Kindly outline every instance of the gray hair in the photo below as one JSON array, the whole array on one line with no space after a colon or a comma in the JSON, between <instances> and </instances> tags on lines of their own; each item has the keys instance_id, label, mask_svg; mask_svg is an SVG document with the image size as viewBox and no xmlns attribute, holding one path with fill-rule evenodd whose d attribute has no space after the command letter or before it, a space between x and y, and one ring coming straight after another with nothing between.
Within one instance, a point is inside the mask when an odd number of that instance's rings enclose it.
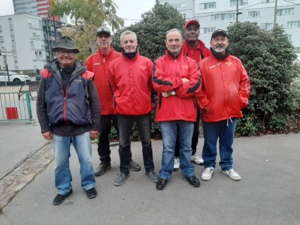
<instances>
[{"instance_id":1,"label":"gray hair","mask_svg":"<svg viewBox=\"0 0 300 225\"><path fill-rule=\"evenodd\" d=\"M169 30L166 32L166 38L167 40L167 35L172 32L178 32L180 34L181 38L182 41L183 39L182 32L178 29L174 28Z\"/></svg>"},{"instance_id":2,"label":"gray hair","mask_svg":"<svg viewBox=\"0 0 300 225\"><path fill-rule=\"evenodd\" d=\"M134 39L137 40L137 36L134 32L129 30L125 30L125 31L121 33L120 38L120 42L122 42L123 36L126 35L133 35Z\"/></svg>"}]
</instances>

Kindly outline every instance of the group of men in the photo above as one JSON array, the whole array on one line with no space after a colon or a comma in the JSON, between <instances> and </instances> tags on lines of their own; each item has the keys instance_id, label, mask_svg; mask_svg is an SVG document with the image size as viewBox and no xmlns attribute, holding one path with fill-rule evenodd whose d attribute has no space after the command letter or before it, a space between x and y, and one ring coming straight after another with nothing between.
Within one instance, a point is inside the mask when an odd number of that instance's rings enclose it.
<instances>
[{"instance_id":1,"label":"group of men","mask_svg":"<svg viewBox=\"0 0 300 225\"><path fill-rule=\"evenodd\" d=\"M173 170L180 167L184 177L194 187L200 187L200 181L195 175L193 163L204 164L205 168L201 176L201 180L210 180L215 168L217 152L217 143L219 139L220 165L222 172L234 180L241 180L240 176L233 170L232 147L237 117L242 118L241 109L247 106L250 93L250 84L248 76L239 59L229 54L227 49L229 42L227 33L223 30L216 30L212 35L209 50L200 39L199 41L200 25L195 19L185 23L183 39L180 29L167 30L165 42L166 48L165 55L159 58L153 63L150 59L139 54L137 37L134 32L127 30L120 35L121 54L113 49L110 30L105 27L98 27L96 34L97 52L88 57L84 66L76 60L76 55L79 51L69 37L60 37L53 47L56 57L41 73L43 78L40 87L37 100L37 112L42 134L47 140L52 140L56 160L55 175L55 185L58 193L53 201L53 205L60 205L72 192L72 177L69 167L70 147L72 143L80 161L81 186L86 192L88 198L96 198L95 177L103 175L111 166L109 135L113 125L118 134L119 140L120 173L114 182L115 187L123 185L132 171L140 171L142 167L132 159L130 136L134 122L136 122L141 140L145 173L156 186L157 190L163 190L171 177ZM163 146L160 174L155 173L151 140L151 128L152 94L155 89L157 93L156 120L160 124ZM101 164L93 171L91 147L90 139L98 138L98 152ZM202 157L198 156L196 152L199 134L200 111L203 125L204 141Z\"/></svg>"}]
</instances>

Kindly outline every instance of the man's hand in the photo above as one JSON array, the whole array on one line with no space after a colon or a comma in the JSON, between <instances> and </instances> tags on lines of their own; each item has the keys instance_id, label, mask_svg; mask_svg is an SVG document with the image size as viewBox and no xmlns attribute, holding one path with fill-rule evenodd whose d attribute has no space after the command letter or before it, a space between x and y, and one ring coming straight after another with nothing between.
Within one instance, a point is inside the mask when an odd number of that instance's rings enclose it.
<instances>
[{"instance_id":1,"label":"man's hand","mask_svg":"<svg viewBox=\"0 0 300 225\"><path fill-rule=\"evenodd\" d=\"M185 84L189 83L189 79L185 78L182 78L182 83Z\"/></svg>"},{"instance_id":2,"label":"man's hand","mask_svg":"<svg viewBox=\"0 0 300 225\"><path fill-rule=\"evenodd\" d=\"M52 131L49 131L42 133L43 137L47 140L52 140L53 139L53 135Z\"/></svg>"},{"instance_id":3,"label":"man's hand","mask_svg":"<svg viewBox=\"0 0 300 225\"><path fill-rule=\"evenodd\" d=\"M98 137L99 133L98 131L91 130L90 133L90 139L93 140Z\"/></svg>"},{"instance_id":4,"label":"man's hand","mask_svg":"<svg viewBox=\"0 0 300 225\"><path fill-rule=\"evenodd\" d=\"M246 103L242 103L241 106L241 108L245 108L249 105Z\"/></svg>"},{"instance_id":5,"label":"man's hand","mask_svg":"<svg viewBox=\"0 0 300 225\"><path fill-rule=\"evenodd\" d=\"M176 91L174 89L173 91L165 92L163 92L161 93L163 97L167 98L168 97L176 95Z\"/></svg>"}]
</instances>

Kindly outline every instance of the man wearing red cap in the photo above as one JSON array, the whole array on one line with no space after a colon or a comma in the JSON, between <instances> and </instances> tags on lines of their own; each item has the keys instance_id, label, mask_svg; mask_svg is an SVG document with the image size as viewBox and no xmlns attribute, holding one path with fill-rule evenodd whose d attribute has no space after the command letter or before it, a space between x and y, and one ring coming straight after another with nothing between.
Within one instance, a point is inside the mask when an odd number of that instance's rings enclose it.
<instances>
[{"instance_id":1,"label":"man wearing red cap","mask_svg":"<svg viewBox=\"0 0 300 225\"><path fill-rule=\"evenodd\" d=\"M207 47L206 49L204 42L198 39L200 32L200 23L196 20L191 20L187 21L184 27L184 36L185 38L184 43L182 48L183 54L190 57L196 61L199 64L201 60L202 59L211 55L210 51ZM200 112L198 108L197 115L197 119L195 123L194 124L194 129L192 141L192 154L191 161L197 164L201 164L203 163L203 159L196 154L199 134L199 130ZM179 160L179 153L178 142L176 145L175 154L174 169L178 169L180 167Z\"/></svg>"}]
</instances>

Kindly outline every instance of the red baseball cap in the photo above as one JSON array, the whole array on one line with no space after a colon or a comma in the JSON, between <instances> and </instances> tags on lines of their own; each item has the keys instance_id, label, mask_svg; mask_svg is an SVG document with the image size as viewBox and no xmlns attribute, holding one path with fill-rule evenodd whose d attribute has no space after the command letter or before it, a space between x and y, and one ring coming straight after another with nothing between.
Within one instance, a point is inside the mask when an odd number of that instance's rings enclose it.
<instances>
[{"instance_id":1,"label":"red baseball cap","mask_svg":"<svg viewBox=\"0 0 300 225\"><path fill-rule=\"evenodd\" d=\"M184 30L187 29L188 26L192 24L194 24L199 27L197 28L200 28L200 23L196 20L191 20L187 21L184 27Z\"/></svg>"}]
</instances>

